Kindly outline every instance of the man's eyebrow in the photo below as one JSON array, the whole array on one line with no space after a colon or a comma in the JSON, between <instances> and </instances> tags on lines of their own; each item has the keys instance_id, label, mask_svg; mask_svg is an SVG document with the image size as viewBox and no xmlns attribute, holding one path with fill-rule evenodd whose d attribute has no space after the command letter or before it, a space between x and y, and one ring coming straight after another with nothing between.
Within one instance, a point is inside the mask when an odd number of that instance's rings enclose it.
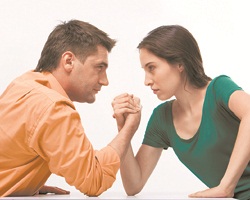
<instances>
[{"instance_id":1,"label":"man's eyebrow","mask_svg":"<svg viewBox=\"0 0 250 200\"><path fill-rule=\"evenodd\" d=\"M108 63L104 62L101 62L96 64L97 65L102 65L106 67L108 67Z\"/></svg>"}]
</instances>

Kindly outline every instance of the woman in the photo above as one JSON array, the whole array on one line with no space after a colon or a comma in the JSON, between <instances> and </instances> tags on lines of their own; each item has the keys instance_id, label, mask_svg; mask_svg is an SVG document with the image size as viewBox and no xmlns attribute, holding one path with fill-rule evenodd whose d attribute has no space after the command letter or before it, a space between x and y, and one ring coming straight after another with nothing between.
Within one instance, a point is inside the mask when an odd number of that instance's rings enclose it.
<instances>
[{"instance_id":1,"label":"woman","mask_svg":"<svg viewBox=\"0 0 250 200\"><path fill-rule=\"evenodd\" d=\"M145 85L150 87L160 100L165 101L155 108L148 123L143 142L136 156L134 156L131 144L127 153L126 158L121 167L121 174L124 187L128 195L135 195L141 191L155 167L163 150L172 147L180 161L190 169L209 189L189 195L189 197L234 197L240 199L250 199L250 147L250 96L239 87L230 77L222 75L212 79L205 74L203 67L201 55L197 42L189 31L182 27L177 25L171 26L161 26L150 32L142 41L139 45L141 66L145 71ZM126 117L124 99L124 95L117 96L113 103L114 115L117 121L118 129L122 127ZM169 100L172 97L176 98Z\"/></svg>"}]
</instances>

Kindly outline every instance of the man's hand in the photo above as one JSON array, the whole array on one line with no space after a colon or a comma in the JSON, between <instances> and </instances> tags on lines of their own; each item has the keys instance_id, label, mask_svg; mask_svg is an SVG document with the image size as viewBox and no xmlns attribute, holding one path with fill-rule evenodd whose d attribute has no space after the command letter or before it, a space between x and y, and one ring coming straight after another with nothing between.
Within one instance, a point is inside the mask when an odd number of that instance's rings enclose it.
<instances>
[{"instance_id":1,"label":"man's hand","mask_svg":"<svg viewBox=\"0 0 250 200\"><path fill-rule=\"evenodd\" d=\"M127 94L123 94L118 96L113 100L112 104L114 112L113 117L116 119L117 123L118 130L119 132L109 145L117 152L121 160L122 161L123 161L126 154L132 138L139 126L141 117L141 110L140 99L134 96L134 95Z\"/></svg>"},{"instance_id":2,"label":"man's hand","mask_svg":"<svg viewBox=\"0 0 250 200\"><path fill-rule=\"evenodd\" d=\"M133 97L133 101L135 106L135 110L134 111L130 113L125 113L127 114L125 122L125 127L126 125L129 126L135 133L138 128L140 123L141 117L141 109L142 107L140 103L140 99L136 97Z\"/></svg>"},{"instance_id":3,"label":"man's hand","mask_svg":"<svg viewBox=\"0 0 250 200\"><path fill-rule=\"evenodd\" d=\"M136 113L141 110L141 107L139 98L135 97L132 95L125 93L114 98L113 102L112 100L112 105L114 112L113 117L116 119L117 123L118 130L119 130L124 126L126 118L127 118L128 114L132 113L130 114Z\"/></svg>"},{"instance_id":4,"label":"man's hand","mask_svg":"<svg viewBox=\"0 0 250 200\"><path fill-rule=\"evenodd\" d=\"M67 191L63 189L56 187L43 185L45 186L41 187L38 193L39 194L45 194L52 193L61 195L70 194L70 191Z\"/></svg>"}]
</instances>

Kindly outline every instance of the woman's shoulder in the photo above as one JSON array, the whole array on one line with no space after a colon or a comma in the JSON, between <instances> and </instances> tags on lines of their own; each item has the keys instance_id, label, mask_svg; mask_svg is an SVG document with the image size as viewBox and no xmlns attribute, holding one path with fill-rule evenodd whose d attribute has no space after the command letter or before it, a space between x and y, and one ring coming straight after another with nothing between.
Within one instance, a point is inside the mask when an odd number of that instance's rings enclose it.
<instances>
[{"instance_id":1,"label":"woman's shoulder","mask_svg":"<svg viewBox=\"0 0 250 200\"><path fill-rule=\"evenodd\" d=\"M223 75L219 75L212 79L211 83L213 84L217 82L218 81L222 81L231 80L231 77L227 76L229 75L221 74Z\"/></svg>"},{"instance_id":2,"label":"woman's shoulder","mask_svg":"<svg viewBox=\"0 0 250 200\"><path fill-rule=\"evenodd\" d=\"M211 84L210 82L210 86L213 88L218 88L216 87L223 88L225 89L226 88L236 87L240 89L240 87L234 82L230 76L226 75L222 74L224 75L219 75L212 79Z\"/></svg>"},{"instance_id":3,"label":"woman's shoulder","mask_svg":"<svg viewBox=\"0 0 250 200\"><path fill-rule=\"evenodd\" d=\"M220 102L224 102L227 106L229 99L229 98L234 91L239 90L244 90L234 82L229 76L225 75L220 75L212 79L212 80L209 85L206 94L207 98L210 97L216 99L216 101Z\"/></svg>"}]
</instances>

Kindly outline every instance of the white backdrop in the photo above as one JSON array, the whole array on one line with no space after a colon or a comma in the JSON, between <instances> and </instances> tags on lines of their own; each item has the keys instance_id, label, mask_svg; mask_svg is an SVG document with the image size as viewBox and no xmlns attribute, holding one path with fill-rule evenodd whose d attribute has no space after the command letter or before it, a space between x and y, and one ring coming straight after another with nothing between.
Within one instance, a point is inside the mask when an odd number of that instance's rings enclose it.
<instances>
[{"instance_id":1,"label":"white backdrop","mask_svg":"<svg viewBox=\"0 0 250 200\"><path fill-rule=\"evenodd\" d=\"M72 19L77 19L89 22L108 33L113 38L119 41L110 55L108 74L110 85L104 88L97 96L97 101L93 104L75 104L81 115L88 138L89 138L96 150L104 147L116 135L116 125L112 116L111 101L117 95L124 92L132 93L140 97L143 107L141 124L132 142L135 152L139 147L142 141L147 122L154 107L161 103L153 94L150 89L144 86L144 73L140 66L138 54L137 45L149 31L161 25L179 24L187 28L194 36L199 44L203 58L205 70L209 76L214 77L220 74L227 74L247 91L250 91L250 82L248 73L249 63L249 48L250 40L249 21L250 17L247 0L167 0L66 0L0 0L0 92L2 93L11 80L29 70L35 68L44 44L49 34L58 23ZM181 164L170 149L163 153L155 170L141 193L152 192L181 192L191 193L206 187ZM67 189L73 192L78 192L75 188L70 186L60 177L52 174L47 183L49 185L53 185ZM116 183L105 193L119 192L125 194L122 185L119 172Z\"/></svg>"}]
</instances>

